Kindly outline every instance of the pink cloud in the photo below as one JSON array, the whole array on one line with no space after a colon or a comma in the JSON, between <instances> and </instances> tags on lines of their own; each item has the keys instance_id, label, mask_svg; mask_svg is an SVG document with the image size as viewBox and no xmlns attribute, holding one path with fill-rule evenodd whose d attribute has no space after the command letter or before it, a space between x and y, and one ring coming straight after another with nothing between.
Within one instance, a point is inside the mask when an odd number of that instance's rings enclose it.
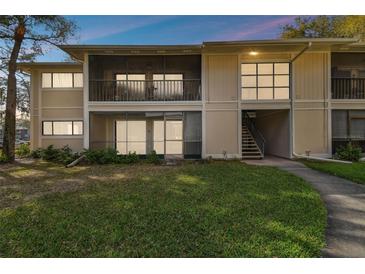
<instances>
[{"instance_id":1,"label":"pink cloud","mask_svg":"<svg viewBox=\"0 0 365 274\"><path fill-rule=\"evenodd\" d=\"M269 21L266 21L260 24L254 25L248 24L246 23L239 27L236 26L234 30L227 33L228 32L226 32L218 37L217 39L223 39L238 40L246 38L251 35L270 30L271 29L277 28L281 25L287 24L293 21L293 19L298 16L286 16L288 17L283 17ZM243 29L245 29L241 31L237 31L237 28Z\"/></svg>"}]
</instances>

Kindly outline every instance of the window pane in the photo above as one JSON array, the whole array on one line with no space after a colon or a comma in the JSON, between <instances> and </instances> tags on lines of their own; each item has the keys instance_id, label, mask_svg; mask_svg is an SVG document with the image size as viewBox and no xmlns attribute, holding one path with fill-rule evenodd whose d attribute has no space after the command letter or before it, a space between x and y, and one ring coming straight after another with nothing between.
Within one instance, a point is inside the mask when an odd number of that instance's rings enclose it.
<instances>
[{"instance_id":1,"label":"window pane","mask_svg":"<svg viewBox=\"0 0 365 274\"><path fill-rule=\"evenodd\" d=\"M145 81L144 83L145 78L145 74L128 74L127 79L128 77L128 91L129 97L133 100L140 100L145 98Z\"/></svg>"},{"instance_id":2,"label":"window pane","mask_svg":"<svg viewBox=\"0 0 365 274\"><path fill-rule=\"evenodd\" d=\"M241 79L242 87L256 87L256 76L242 76Z\"/></svg>"},{"instance_id":3,"label":"window pane","mask_svg":"<svg viewBox=\"0 0 365 274\"><path fill-rule=\"evenodd\" d=\"M258 76L258 86L261 87L272 87L273 85L273 76Z\"/></svg>"},{"instance_id":4,"label":"window pane","mask_svg":"<svg viewBox=\"0 0 365 274\"><path fill-rule=\"evenodd\" d=\"M119 154L127 154L127 146L125 141L117 141L116 146L116 150L117 150Z\"/></svg>"},{"instance_id":5,"label":"window pane","mask_svg":"<svg viewBox=\"0 0 365 274\"><path fill-rule=\"evenodd\" d=\"M53 73L53 88L72 88L72 81L73 81L72 77L72 73Z\"/></svg>"},{"instance_id":6,"label":"window pane","mask_svg":"<svg viewBox=\"0 0 365 274\"><path fill-rule=\"evenodd\" d=\"M259 88L258 91L258 99L273 99L273 88Z\"/></svg>"},{"instance_id":7,"label":"window pane","mask_svg":"<svg viewBox=\"0 0 365 274\"><path fill-rule=\"evenodd\" d=\"M43 122L43 135L52 135L52 122Z\"/></svg>"},{"instance_id":8,"label":"window pane","mask_svg":"<svg viewBox=\"0 0 365 274\"><path fill-rule=\"evenodd\" d=\"M273 74L273 64L271 63L269 64L258 64L258 74Z\"/></svg>"},{"instance_id":9,"label":"window pane","mask_svg":"<svg viewBox=\"0 0 365 274\"><path fill-rule=\"evenodd\" d=\"M183 78L183 74L165 74L165 80L168 82L165 82L165 85L167 94L171 94L170 97L172 99L178 99L183 93L183 81L182 83Z\"/></svg>"},{"instance_id":10,"label":"window pane","mask_svg":"<svg viewBox=\"0 0 365 274\"><path fill-rule=\"evenodd\" d=\"M332 138L347 138L347 129L348 125L347 112L346 110L333 110L332 113Z\"/></svg>"},{"instance_id":11,"label":"window pane","mask_svg":"<svg viewBox=\"0 0 365 274\"><path fill-rule=\"evenodd\" d=\"M166 140L182 140L183 138L183 125L182 121L166 121Z\"/></svg>"},{"instance_id":12,"label":"window pane","mask_svg":"<svg viewBox=\"0 0 365 274\"><path fill-rule=\"evenodd\" d=\"M153 148L156 152L158 154L164 154L164 141L157 141L159 142L154 142L154 148Z\"/></svg>"},{"instance_id":13,"label":"window pane","mask_svg":"<svg viewBox=\"0 0 365 274\"><path fill-rule=\"evenodd\" d=\"M350 124L351 122L351 129L350 136L351 138L364 139L365 135L365 119L351 119Z\"/></svg>"},{"instance_id":14,"label":"window pane","mask_svg":"<svg viewBox=\"0 0 365 274\"><path fill-rule=\"evenodd\" d=\"M289 63L276 63L274 64L275 68L275 74L289 74Z\"/></svg>"},{"instance_id":15,"label":"window pane","mask_svg":"<svg viewBox=\"0 0 365 274\"><path fill-rule=\"evenodd\" d=\"M275 99L289 99L289 88L275 88Z\"/></svg>"},{"instance_id":16,"label":"window pane","mask_svg":"<svg viewBox=\"0 0 365 274\"><path fill-rule=\"evenodd\" d=\"M146 154L146 142L133 142L129 141L127 142L128 152L139 154Z\"/></svg>"},{"instance_id":17,"label":"window pane","mask_svg":"<svg viewBox=\"0 0 365 274\"><path fill-rule=\"evenodd\" d=\"M125 81L127 79L126 74L116 74L116 80L119 81Z\"/></svg>"},{"instance_id":18,"label":"window pane","mask_svg":"<svg viewBox=\"0 0 365 274\"><path fill-rule=\"evenodd\" d=\"M154 141L163 141L164 139L164 121L153 121L153 127L154 137L153 135Z\"/></svg>"},{"instance_id":19,"label":"window pane","mask_svg":"<svg viewBox=\"0 0 365 274\"><path fill-rule=\"evenodd\" d=\"M127 140L126 135L126 121L116 121L116 136L117 142L123 141L124 143Z\"/></svg>"},{"instance_id":20,"label":"window pane","mask_svg":"<svg viewBox=\"0 0 365 274\"><path fill-rule=\"evenodd\" d=\"M130 120L132 121L127 121L127 148L128 152L135 152L138 154L146 154L146 122L145 120L141 121L136 121Z\"/></svg>"},{"instance_id":21,"label":"window pane","mask_svg":"<svg viewBox=\"0 0 365 274\"><path fill-rule=\"evenodd\" d=\"M53 134L56 135L72 135L72 121L59 122L55 121L53 123Z\"/></svg>"},{"instance_id":22,"label":"window pane","mask_svg":"<svg viewBox=\"0 0 365 274\"><path fill-rule=\"evenodd\" d=\"M73 124L73 134L76 135L82 135L83 133L83 122L81 121L74 121Z\"/></svg>"},{"instance_id":23,"label":"window pane","mask_svg":"<svg viewBox=\"0 0 365 274\"><path fill-rule=\"evenodd\" d=\"M75 88L79 88L83 87L83 74L81 73L74 73L74 86Z\"/></svg>"},{"instance_id":24,"label":"window pane","mask_svg":"<svg viewBox=\"0 0 365 274\"><path fill-rule=\"evenodd\" d=\"M289 87L289 75L275 75L275 86L288 87Z\"/></svg>"},{"instance_id":25,"label":"window pane","mask_svg":"<svg viewBox=\"0 0 365 274\"><path fill-rule=\"evenodd\" d=\"M253 100L257 99L256 94L256 88L243 88L242 91L241 98L244 100Z\"/></svg>"},{"instance_id":26,"label":"window pane","mask_svg":"<svg viewBox=\"0 0 365 274\"><path fill-rule=\"evenodd\" d=\"M136 121L130 120L132 121L128 121L127 130L127 134L128 142L133 141L146 141L146 121Z\"/></svg>"},{"instance_id":27,"label":"window pane","mask_svg":"<svg viewBox=\"0 0 365 274\"><path fill-rule=\"evenodd\" d=\"M183 142L181 141L166 141L166 154L183 154Z\"/></svg>"},{"instance_id":28,"label":"window pane","mask_svg":"<svg viewBox=\"0 0 365 274\"><path fill-rule=\"evenodd\" d=\"M42 88L51 88L52 86L52 74L50 73L42 73Z\"/></svg>"},{"instance_id":29,"label":"window pane","mask_svg":"<svg viewBox=\"0 0 365 274\"><path fill-rule=\"evenodd\" d=\"M241 74L250 75L255 75L256 73L256 64L241 64Z\"/></svg>"}]
</instances>

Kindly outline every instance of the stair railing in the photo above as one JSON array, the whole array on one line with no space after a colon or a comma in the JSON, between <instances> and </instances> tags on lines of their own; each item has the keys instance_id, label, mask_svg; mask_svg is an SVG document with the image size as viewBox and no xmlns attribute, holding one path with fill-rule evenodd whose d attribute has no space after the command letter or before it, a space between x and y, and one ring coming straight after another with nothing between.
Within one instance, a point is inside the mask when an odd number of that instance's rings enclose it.
<instances>
[{"instance_id":1,"label":"stair railing","mask_svg":"<svg viewBox=\"0 0 365 274\"><path fill-rule=\"evenodd\" d=\"M264 152L265 146L265 139L262 134L256 127L254 123L247 113L248 112L244 112L243 115L243 121L250 132L260 150L262 154L263 157L265 152L265 150Z\"/></svg>"}]
</instances>

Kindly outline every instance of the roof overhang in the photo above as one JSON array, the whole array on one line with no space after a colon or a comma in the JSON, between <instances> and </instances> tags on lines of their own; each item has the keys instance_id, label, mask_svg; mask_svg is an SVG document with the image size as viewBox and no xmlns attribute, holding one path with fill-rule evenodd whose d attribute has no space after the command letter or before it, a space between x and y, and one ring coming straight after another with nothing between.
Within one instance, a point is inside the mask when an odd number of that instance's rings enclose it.
<instances>
[{"instance_id":1,"label":"roof overhang","mask_svg":"<svg viewBox=\"0 0 365 274\"><path fill-rule=\"evenodd\" d=\"M175 55L200 54L202 46L200 45L60 45L59 48L72 56L75 60L83 61L85 52L91 55L155 55Z\"/></svg>"},{"instance_id":2,"label":"roof overhang","mask_svg":"<svg viewBox=\"0 0 365 274\"><path fill-rule=\"evenodd\" d=\"M58 69L61 68L71 68L69 67L76 68L81 68L82 64L81 63L73 62L28 62L30 63L24 62L19 62L21 63L17 63L17 68L22 71L28 73L35 69L48 69L53 67Z\"/></svg>"},{"instance_id":3,"label":"roof overhang","mask_svg":"<svg viewBox=\"0 0 365 274\"><path fill-rule=\"evenodd\" d=\"M304 38L300 39L287 39L265 40L257 40L235 41L227 41L205 42L203 44L204 49L207 51L216 51L225 50L233 52L251 51L264 52L297 52L301 50L305 47L311 44L309 51L337 51L341 49L341 48L346 49L349 51L355 48L355 45L358 44L358 39L350 38ZM356 48L365 51L365 47L364 46Z\"/></svg>"}]
</instances>

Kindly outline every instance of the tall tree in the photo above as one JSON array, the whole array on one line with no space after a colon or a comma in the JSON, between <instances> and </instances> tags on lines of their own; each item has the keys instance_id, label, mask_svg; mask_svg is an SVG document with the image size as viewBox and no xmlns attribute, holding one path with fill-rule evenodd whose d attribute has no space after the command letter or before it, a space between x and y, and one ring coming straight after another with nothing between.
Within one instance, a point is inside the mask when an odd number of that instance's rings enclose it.
<instances>
[{"instance_id":1,"label":"tall tree","mask_svg":"<svg viewBox=\"0 0 365 274\"><path fill-rule=\"evenodd\" d=\"M17 65L17 61L23 49L27 50L27 54L37 54L42 53L42 45L47 44L56 45L66 43L68 39L75 35L76 27L75 23L62 16L33 16L19 15L17 16L0 16L0 38L6 46L11 46L10 55L7 61L7 77L6 102L5 121L3 143L3 151L5 155L10 162L14 160L15 140L16 114L17 90L17 81L16 77Z\"/></svg>"},{"instance_id":2,"label":"tall tree","mask_svg":"<svg viewBox=\"0 0 365 274\"><path fill-rule=\"evenodd\" d=\"M363 39L365 38L365 16L302 16L295 18L293 23L282 26L280 37L286 39L291 38L348 38L357 37Z\"/></svg>"}]
</instances>

